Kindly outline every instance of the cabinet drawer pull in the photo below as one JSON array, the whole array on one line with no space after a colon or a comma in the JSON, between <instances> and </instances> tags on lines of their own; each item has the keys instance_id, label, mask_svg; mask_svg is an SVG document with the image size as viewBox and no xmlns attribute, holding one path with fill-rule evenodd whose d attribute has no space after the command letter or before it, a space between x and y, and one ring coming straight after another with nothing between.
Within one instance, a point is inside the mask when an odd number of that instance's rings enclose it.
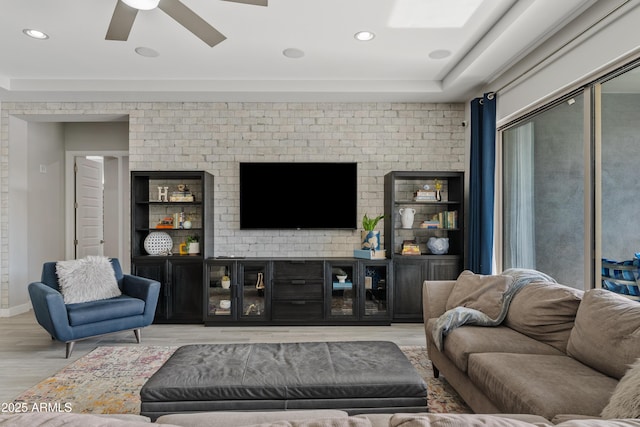
<instances>
[{"instance_id":1,"label":"cabinet drawer pull","mask_svg":"<svg viewBox=\"0 0 640 427\"><path fill-rule=\"evenodd\" d=\"M297 279L299 280L293 280L290 282L294 285L304 285L306 284L306 280L302 279Z\"/></svg>"}]
</instances>

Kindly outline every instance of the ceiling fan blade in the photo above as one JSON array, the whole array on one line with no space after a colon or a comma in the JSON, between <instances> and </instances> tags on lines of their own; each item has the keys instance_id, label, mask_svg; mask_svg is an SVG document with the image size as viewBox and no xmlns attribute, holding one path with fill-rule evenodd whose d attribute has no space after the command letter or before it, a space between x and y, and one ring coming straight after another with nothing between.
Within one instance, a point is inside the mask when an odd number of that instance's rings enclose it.
<instances>
[{"instance_id":1,"label":"ceiling fan blade","mask_svg":"<svg viewBox=\"0 0 640 427\"><path fill-rule=\"evenodd\" d=\"M128 38L138 11L138 10L127 5L120 0L118 0L105 38L107 40L111 40L126 41Z\"/></svg>"},{"instance_id":2,"label":"ceiling fan blade","mask_svg":"<svg viewBox=\"0 0 640 427\"><path fill-rule=\"evenodd\" d=\"M223 0L226 1L247 4L261 6L268 6L268 0Z\"/></svg>"},{"instance_id":3,"label":"ceiling fan blade","mask_svg":"<svg viewBox=\"0 0 640 427\"><path fill-rule=\"evenodd\" d=\"M161 0L158 7L179 23L184 27L206 43L211 47L227 39L223 34L219 32L198 15L178 0Z\"/></svg>"}]
</instances>

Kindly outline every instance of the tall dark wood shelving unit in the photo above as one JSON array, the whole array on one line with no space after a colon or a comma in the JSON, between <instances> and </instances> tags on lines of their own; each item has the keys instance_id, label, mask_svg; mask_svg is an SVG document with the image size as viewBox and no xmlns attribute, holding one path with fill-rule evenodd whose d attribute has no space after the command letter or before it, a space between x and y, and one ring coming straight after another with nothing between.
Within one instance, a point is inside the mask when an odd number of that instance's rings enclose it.
<instances>
[{"instance_id":1,"label":"tall dark wood shelving unit","mask_svg":"<svg viewBox=\"0 0 640 427\"><path fill-rule=\"evenodd\" d=\"M385 215L384 228L384 239L387 256L393 260L394 277L393 322L422 322L422 283L426 280L447 280L456 279L464 267L464 234L464 172L448 172L394 171L385 175L384 185L385 191L384 211ZM441 212L456 212L457 222L455 226L445 224L444 228L431 229L420 227L423 221L431 219ZM434 189L436 179L442 183L441 200L419 201L414 200L415 191L429 184L430 190ZM449 248L447 253L438 255L430 253L426 244L430 237L445 237L449 239ZM399 211L402 207L415 209L414 223L411 228L403 228ZM402 255L402 245L405 240L415 240L420 249L420 255Z\"/></svg>"},{"instance_id":2,"label":"tall dark wood shelving unit","mask_svg":"<svg viewBox=\"0 0 640 427\"><path fill-rule=\"evenodd\" d=\"M213 216L213 175L202 171L132 171L131 177L131 262L133 274L158 280L161 284L161 292L154 323L202 323L202 309L203 305L202 290L204 266L204 260L213 255L213 221L209 219ZM170 255L149 255L144 248L144 240L153 231L166 231L172 238L174 244ZM169 195L176 190L179 184L186 184L194 196L194 201L160 201L158 195L158 187L169 187ZM161 219L179 212L184 212L187 218L191 219L192 229L157 229L156 226ZM180 255L178 246L190 235L199 235L200 254Z\"/></svg>"}]
</instances>

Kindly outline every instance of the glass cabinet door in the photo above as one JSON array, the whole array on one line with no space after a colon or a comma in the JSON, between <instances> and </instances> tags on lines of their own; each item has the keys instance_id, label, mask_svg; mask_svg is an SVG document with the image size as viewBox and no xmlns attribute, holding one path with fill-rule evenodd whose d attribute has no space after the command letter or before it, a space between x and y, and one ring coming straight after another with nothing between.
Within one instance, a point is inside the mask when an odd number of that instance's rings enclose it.
<instances>
[{"instance_id":1,"label":"glass cabinet door","mask_svg":"<svg viewBox=\"0 0 640 427\"><path fill-rule=\"evenodd\" d=\"M223 263L218 262L214 263L207 263L207 278L208 284L206 298L206 317L211 320L216 320L233 319L234 304L232 283L235 281L235 273L233 270L233 263Z\"/></svg>"},{"instance_id":2,"label":"glass cabinet door","mask_svg":"<svg viewBox=\"0 0 640 427\"><path fill-rule=\"evenodd\" d=\"M364 295L362 299L363 303L363 317L372 317L377 316L386 317L390 316L387 286L390 272L389 269L390 263L386 262L378 262L373 261L362 263L363 269L362 273L363 289Z\"/></svg>"},{"instance_id":3,"label":"glass cabinet door","mask_svg":"<svg viewBox=\"0 0 640 427\"><path fill-rule=\"evenodd\" d=\"M268 281L268 262L239 262L239 266L241 281L238 288L238 295L239 319L244 320L258 320L269 319L268 306L267 302L270 295L270 287Z\"/></svg>"},{"instance_id":4,"label":"glass cabinet door","mask_svg":"<svg viewBox=\"0 0 640 427\"><path fill-rule=\"evenodd\" d=\"M329 307L328 312L330 318L355 318L357 315L357 288L355 285L357 272L356 263L346 261L344 262L334 262L328 263L330 274L326 274L331 283L327 286L327 303Z\"/></svg>"}]
</instances>

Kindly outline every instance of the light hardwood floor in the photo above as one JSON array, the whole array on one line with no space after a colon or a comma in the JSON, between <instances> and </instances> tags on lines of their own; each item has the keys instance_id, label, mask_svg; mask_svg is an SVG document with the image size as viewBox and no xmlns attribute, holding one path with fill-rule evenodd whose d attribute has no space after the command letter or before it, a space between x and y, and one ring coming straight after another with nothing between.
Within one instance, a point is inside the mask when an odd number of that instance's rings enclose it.
<instances>
[{"instance_id":1,"label":"light hardwood floor","mask_svg":"<svg viewBox=\"0 0 640 427\"><path fill-rule=\"evenodd\" d=\"M65 348L63 343L52 341L46 331L38 325L32 312L6 318L0 318L0 402L10 402L18 395L99 346L108 345L137 346L133 332L125 332L79 341L69 359L64 358ZM418 323L408 324L402 323L389 326L319 326L289 327L271 326L255 327L251 326L235 327L205 327L201 325L152 325L142 330L142 345L181 345L199 343L332 341L347 340L380 340L391 341L402 346L425 346L425 338L423 325Z\"/></svg>"}]
</instances>

